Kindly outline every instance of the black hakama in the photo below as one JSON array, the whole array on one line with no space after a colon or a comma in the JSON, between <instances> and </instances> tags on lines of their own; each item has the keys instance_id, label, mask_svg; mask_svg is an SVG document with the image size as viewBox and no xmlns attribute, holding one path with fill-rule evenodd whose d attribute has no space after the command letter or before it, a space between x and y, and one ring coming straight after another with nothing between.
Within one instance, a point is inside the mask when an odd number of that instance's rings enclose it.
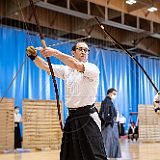
<instances>
[{"instance_id":1,"label":"black hakama","mask_svg":"<svg viewBox=\"0 0 160 160\"><path fill-rule=\"evenodd\" d=\"M73 110L75 109L69 109L69 115L66 121L66 124L64 130L62 141L60 157L60 160L107 160L107 155L106 157L105 149L103 144L103 140L99 127L90 115L91 114L98 111L96 109L93 105L83 107Z\"/></svg>"}]
</instances>

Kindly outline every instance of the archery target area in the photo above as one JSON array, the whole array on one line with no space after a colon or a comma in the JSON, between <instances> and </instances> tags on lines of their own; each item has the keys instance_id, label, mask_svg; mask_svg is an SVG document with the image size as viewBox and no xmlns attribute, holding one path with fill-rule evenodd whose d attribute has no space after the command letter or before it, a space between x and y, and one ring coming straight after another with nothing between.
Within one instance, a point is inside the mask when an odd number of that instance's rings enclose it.
<instances>
[{"instance_id":1,"label":"archery target area","mask_svg":"<svg viewBox=\"0 0 160 160\"><path fill-rule=\"evenodd\" d=\"M116 140L120 142L121 158L115 158L119 160L160 160L160 154L159 150L160 146L160 68L160 0L0 0L0 160L60 160L62 140L64 134L63 130L67 121L70 106L66 105L75 103L77 107L82 107L76 99L80 94L85 103L89 95L79 93L83 90L81 80L87 79L84 91L90 91L90 84L93 72L87 77L81 62L94 64L99 72L96 96L92 97L95 101L94 105L100 116L101 103L106 99L108 89L112 88L116 89L116 98L112 100L118 117L114 118L114 124L112 128L116 127L115 132L118 138ZM49 57L45 58L46 50L42 53L45 48L61 51L59 56L50 51ZM70 77L70 73L65 74L63 65L68 65L72 73L77 73L77 75ZM134 132L137 128L138 139L129 137L130 130ZM87 47L81 47L73 46L79 42L85 42ZM73 59L72 64L67 58L59 58L63 55ZM74 55L77 51L81 53L81 58ZM38 56L41 60L39 64L35 61ZM78 70L75 66L81 66L83 69ZM79 63L73 64L82 58L83 60ZM133 121L135 124L135 128L131 126ZM114 146L109 148L112 152L116 142ZM56 66L61 67L56 71ZM87 102L87 106L93 104ZM73 98L71 102L69 95ZM92 91L95 86L91 86ZM103 123L102 117L99 117ZM116 157L108 157L111 159Z\"/></svg>"}]
</instances>

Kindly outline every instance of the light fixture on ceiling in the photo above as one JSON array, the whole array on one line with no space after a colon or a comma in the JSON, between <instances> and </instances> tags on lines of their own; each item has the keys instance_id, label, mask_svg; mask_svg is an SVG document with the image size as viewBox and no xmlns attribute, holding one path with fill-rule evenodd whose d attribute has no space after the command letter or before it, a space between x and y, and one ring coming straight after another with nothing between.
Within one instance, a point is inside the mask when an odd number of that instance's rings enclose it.
<instances>
[{"instance_id":1,"label":"light fixture on ceiling","mask_svg":"<svg viewBox=\"0 0 160 160\"><path fill-rule=\"evenodd\" d=\"M148 12L154 12L158 10L158 8L154 6L152 6L146 10L150 11Z\"/></svg>"},{"instance_id":2,"label":"light fixture on ceiling","mask_svg":"<svg viewBox=\"0 0 160 160\"><path fill-rule=\"evenodd\" d=\"M134 4L138 1L134 0L126 0L126 3L130 5Z\"/></svg>"},{"instance_id":3,"label":"light fixture on ceiling","mask_svg":"<svg viewBox=\"0 0 160 160\"><path fill-rule=\"evenodd\" d=\"M20 13L16 11L14 14L16 16L20 15L18 14Z\"/></svg>"}]
</instances>

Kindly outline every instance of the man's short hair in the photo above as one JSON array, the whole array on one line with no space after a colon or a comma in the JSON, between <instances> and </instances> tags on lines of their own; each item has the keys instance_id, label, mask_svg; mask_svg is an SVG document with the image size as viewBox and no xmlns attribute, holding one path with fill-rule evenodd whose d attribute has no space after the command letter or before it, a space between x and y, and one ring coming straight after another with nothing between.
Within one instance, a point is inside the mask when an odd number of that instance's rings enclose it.
<instances>
[{"instance_id":1,"label":"man's short hair","mask_svg":"<svg viewBox=\"0 0 160 160\"><path fill-rule=\"evenodd\" d=\"M19 106L15 106L15 109L19 108Z\"/></svg>"},{"instance_id":2,"label":"man's short hair","mask_svg":"<svg viewBox=\"0 0 160 160\"><path fill-rule=\"evenodd\" d=\"M77 45L79 43L83 43L87 44L87 43L83 41L79 41L72 46L72 51L76 51Z\"/></svg>"},{"instance_id":3,"label":"man's short hair","mask_svg":"<svg viewBox=\"0 0 160 160\"><path fill-rule=\"evenodd\" d=\"M74 44L73 48L72 46L72 51L75 51L76 49L76 45L78 44Z\"/></svg>"},{"instance_id":4,"label":"man's short hair","mask_svg":"<svg viewBox=\"0 0 160 160\"><path fill-rule=\"evenodd\" d=\"M113 91L117 92L118 91L114 88L110 88L109 90L108 88L107 94L108 96L108 94L113 92Z\"/></svg>"}]
</instances>

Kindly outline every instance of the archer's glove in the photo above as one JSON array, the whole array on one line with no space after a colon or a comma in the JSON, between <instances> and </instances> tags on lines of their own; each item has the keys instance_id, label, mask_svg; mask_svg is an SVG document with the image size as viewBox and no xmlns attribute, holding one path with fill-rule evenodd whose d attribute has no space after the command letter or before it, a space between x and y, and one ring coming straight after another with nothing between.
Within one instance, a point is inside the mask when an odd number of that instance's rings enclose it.
<instances>
[{"instance_id":1,"label":"archer's glove","mask_svg":"<svg viewBox=\"0 0 160 160\"><path fill-rule=\"evenodd\" d=\"M26 53L27 55L32 61L36 59L35 58L37 57L37 50L32 46L28 46L26 50Z\"/></svg>"},{"instance_id":2,"label":"archer's glove","mask_svg":"<svg viewBox=\"0 0 160 160\"><path fill-rule=\"evenodd\" d=\"M155 113L160 114L160 108L154 105L154 109Z\"/></svg>"}]
</instances>

